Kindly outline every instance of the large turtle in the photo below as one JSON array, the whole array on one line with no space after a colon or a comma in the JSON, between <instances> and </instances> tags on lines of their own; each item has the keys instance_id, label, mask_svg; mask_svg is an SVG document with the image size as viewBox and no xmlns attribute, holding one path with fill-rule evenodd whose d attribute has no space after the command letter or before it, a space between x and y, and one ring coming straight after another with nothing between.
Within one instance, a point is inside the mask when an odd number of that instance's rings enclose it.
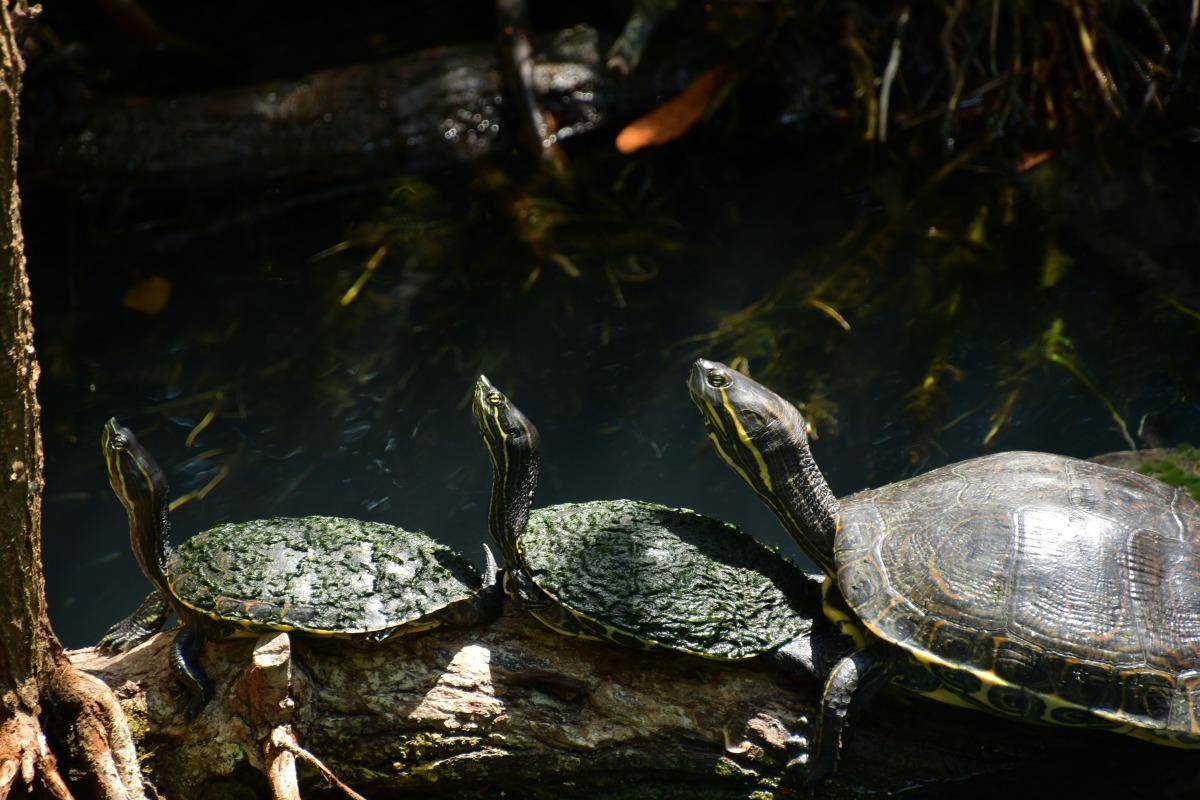
<instances>
[{"instance_id":1,"label":"large turtle","mask_svg":"<svg viewBox=\"0 0 1200 800\"><path fill-rule=\"evenodd\" d=\"M160 630L173 610L182 624L171 645L170 667L189 694L187 716L194 719L210 698L212 690L198 656L206 639L277 630L318 637L342 637L374 642L444 624L467 625L487 622L500 614L502 594L496 580L496 565L485 545L487 567L482 578L470 561L426 535L385 524L333 517L276 518L221 525L193 536L172 552L168 545L167 482L161 469L129 430L110 419L103 430L102 447L111 486L128 514L133 555L155 589L131 616L114 626L100 642L105 649L120 651L133 647Z\"/></svg>"},{"instance_id":2,"label":"large turtle","mask_svg":"<svg viewBox=\"0 0 1200 800\"><path fill-rule=\"evenodd\" d=\"M471 405L493 467L488 529L505 557L503 584L508 594L545 625L563 635L610 641L633 648L682 652L711 659L733 661L760 658L789 672L821 677L841 654L830 649L834 640L810 637L819 600L819 583L789 561L730 524L689 511L640 501L618 500L563 504L530 510L537 481L539 432L511 400L480 376ZM807 742L796 736L790 744L799 751Z\"/></svg>"},{"instance_id":3,"label":"large turtle","mask_svg":"<svg viewBox=\"0 0 1200 800\"><path fill-rule=\"evenodd\" d=\"M760 384L720 363L697 360L688 385L720 457L753 488L806 553L826 572L825 614L858 644L828 675L809 762L812 781L835 769L839 742L859 708L889 682L939 700L1025 720L1071 726L1105 728L1173 746L1200 747L1200 508L1187 492L1133 472L1045 453L1006 452L949 465L913 478L836 500L808 450L805 422L796 408Z\"/></svg>"}]
</instances>

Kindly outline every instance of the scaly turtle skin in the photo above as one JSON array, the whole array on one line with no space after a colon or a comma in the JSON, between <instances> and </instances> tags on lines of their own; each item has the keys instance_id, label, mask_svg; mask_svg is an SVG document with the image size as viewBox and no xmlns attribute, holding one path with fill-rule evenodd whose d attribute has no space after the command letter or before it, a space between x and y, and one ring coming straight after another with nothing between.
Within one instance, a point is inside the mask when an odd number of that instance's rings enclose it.
<instances>
[{"instance_id":1,"label":"scaly turtle skin","mask_svg":"<svg viewBox=\"0 0 1200 800\"><path fill-rule=\"evenodd\" d=\"M811 634L820 591L816 582L785 559L733 526L687 510L627 500L572 503L530 510L537 479L539 433L530 420L481 375L473 399L473 412L494 469L489 511L489 530L505 556L504 587L508 594L548 627L564 635L614 642L632 648L682 652L711 659L735 661L761 657L791 672L822 676L846 647L841 637L831 632ZM800 751L807 743L798 738L791 745Z\"/></svg>"},{"instance_id":2,"label":"scaly turtle skin","mask_svg":"<svg viewBox=\"0 0 1200 800\"><path fill-rule=\"evenodd\" d=\"M111 419L105 427L101 443L112 487L128 513L134 557L156 590L125 620L113 627L100 642L107 650L127 650L157 633L173 610L182 625L172 644L171 666L190 696L186 712L191 719L202 710L213 690L197 659L205 640L277 629L309 636L353 638L372 643L445 624L470 625L489 621L499 615L501 595L491 554L486 551L488 566L482 579L470 561L425 535L386 524L331 517L280 518L225 524L196 535L172 552L168 547L167 484L163 472L131 433Z\"/></svg>"},{"instance_id":3,"label":"scaly turtle skin","mask_svg":"<svg viewBox=\"0 0 1200 800\"><path fill-rule=\"evenodd\" d=\"M771 391L722 364L699 360L688 384L720 456L755 490L797 542L827 572L825 615L855 640L858 648L836 665L826 680L809 777L816 780L836 768L837 747L848 721L871 696L889 682L942 701L1034 722L1108 729L1172 746L1200 747L1200 506L1183 490L1133 472L1045 453L1009 452L969 460L837 501L811 457L800 412Z\"/></svg>"}]
</instances>

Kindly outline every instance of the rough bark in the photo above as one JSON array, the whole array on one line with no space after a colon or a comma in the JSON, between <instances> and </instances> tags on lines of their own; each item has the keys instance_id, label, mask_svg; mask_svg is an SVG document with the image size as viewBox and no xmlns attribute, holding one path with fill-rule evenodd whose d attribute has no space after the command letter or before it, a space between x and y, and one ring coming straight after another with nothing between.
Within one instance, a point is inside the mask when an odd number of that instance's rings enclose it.
<instances>
[{"instance_id":1,"label":"rough bark","mask_svg":"<svg viewBox=\"0 0 1200 800\"><path fill-rule=\"evenodd\" d=\"M291 653L295 735L342 779L371 799L392 797L640 798L651 797L764 798L804 794L777 789L785 737L800 715L811 715L820 687L781 676L764 665L729 665L681 655L655 654L557 636L510 604L501 620L487 628L430 632L370 648L348 647L344 641L293 638ZM1195 752L1158 747L1113 734L1041 728L900 696L883 699L871 709L844 756L841 774L820 792L825 798L901 792L917 797L1009 797L1020 788L1075 787L1095 797L1138 796L1138 786L1155 785L1158 798L1194 796L1200 771ZM72 653L73 661L112 685L132 719L149 776L163 796L179 798L269 797L261 746L266 727L247 709L247 667L257 658L253 640L235 639L209 645L203 663L218 685L216 698L196 722L188 726L180 713L182 696L167 671L168 631L129 653L110 657L89 649ZM308 797L325 784L317 775L301 770Z\"/></svg>"},{"instance_id":2,"label":"rough bark","mask_svg":"<svg viewBox=\"0 0 1200 800\"><path fill-rule=\"evenodd\" d=\"M37 781L62 793L54 759L45 747L39 720L42 679L53 672L57 653L48 621L40 559L40 501L42 489L42 460L35 392L38 374L32 336L32 311L25 267L18 195L16 185L17 110L22 64L15 43L10 16L6 7L0 9L0 299L0 348L5 362L0 367L0 455L4 479L0 483L0 798L19 780L31 786Z\"/></svg>"},{"instance_id":3,"label":"rough bark","mask_svg":"<svg viewBox=\"0 0 1200 800\"><path fill-rule=\"evenodd\" d=\"M25 263L16 168L18 108L22 63L16 44L13 18L28 18L28 7L1 3L0 8L0 354L0 469L4 475L0 483L0 800L21 784L44 795L65 799L73 796L60 771L52 746L67 738L81 768L78 785L91 796L121 800L145 797L131 740L119 706L106 685L71 666L48 621L41 561L41 508L43 469L36 387L39 373L33 341L32 309ZM47 735L57 724L67 736Z\"/></svg>"}]
</instances>

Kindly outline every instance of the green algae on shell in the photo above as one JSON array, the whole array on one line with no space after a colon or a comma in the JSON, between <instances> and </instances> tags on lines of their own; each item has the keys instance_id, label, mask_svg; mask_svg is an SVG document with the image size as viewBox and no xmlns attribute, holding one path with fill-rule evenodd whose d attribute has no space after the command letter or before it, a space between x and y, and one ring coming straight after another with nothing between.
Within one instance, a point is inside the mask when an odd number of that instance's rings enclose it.
<instances>
[{"instance_id":1,"label":"green algae on shell","mask_svg":"<svg viewBox=\"0 0 1200 800\"><path fill-rule=\"evenodd\" d=\"M276 518L224 524L201 533L183 543L173 555L168 570L172 586L184 603L209 617L255 628L274 628L318 635L347 635L383 631L414 622L453 603L466 600L478 592L482 580L476 568L462 556L424 534L381 523L315 516L299 518Z\"/></svg>"},{"instance_id":2,"label":"green algae on shell","mask_svg":"<svg viewBox=\"0 0 1200 800\"><path fill-rule=\"evenodd\" d=\"M558 505L534 510L518 543L538 586L578 613L613 627L633 638L708 657L739 660L761 655L808 632L812 616L799 613L811 588L808 577L793 564L733 526L688 510L639 501L613 500Z\"/></svg>"}]
</instances>

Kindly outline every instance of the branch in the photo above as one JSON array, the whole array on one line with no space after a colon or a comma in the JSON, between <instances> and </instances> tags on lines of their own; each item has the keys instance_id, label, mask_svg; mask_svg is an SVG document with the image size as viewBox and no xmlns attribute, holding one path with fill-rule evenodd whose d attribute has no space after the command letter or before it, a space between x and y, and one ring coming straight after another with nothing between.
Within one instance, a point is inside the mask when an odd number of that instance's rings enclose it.
<instances>
[{"instance_id":1,"label":"branch","mask_svg":"<svg viewBox=\"0 0 1200 800\"><path fill-rule=\"evenodd\" d=\"M510 604L502 620L484 629L434 631L374 647L350 647L345 641L292 637L293 730L303 748L319 757L338 777L368 797L565 797L770 797L777 792L786 736L801 716L812 717L820 687L794 681L759 664L733 665L681 655L647 653L555 635ZM1138 780L1160 786L1197 774L1195 754L1146 744L1111 734L1036 727L897 695L874 704L845 753L839 774L821 795L834 798L908 789L912 796L943 796L952 781L953 792L988 798L1035 779L1078 772L1072 779L1105 797L1120 789L1136 796ZM235 639L209 645L203 663L218 685L216 698L192 726L181 716L182 695L167 670L168 632L124 655L107 656L90 649L73 652L74 663L106 680L116 691L134 724L148 774L165 797L196 797L201 786L222 779L254 786L267 797L260 733L237 692L254 657L252 639ZM325 785L318 774L301 772L315 786Z\"/></svg>"}]
</instances>

